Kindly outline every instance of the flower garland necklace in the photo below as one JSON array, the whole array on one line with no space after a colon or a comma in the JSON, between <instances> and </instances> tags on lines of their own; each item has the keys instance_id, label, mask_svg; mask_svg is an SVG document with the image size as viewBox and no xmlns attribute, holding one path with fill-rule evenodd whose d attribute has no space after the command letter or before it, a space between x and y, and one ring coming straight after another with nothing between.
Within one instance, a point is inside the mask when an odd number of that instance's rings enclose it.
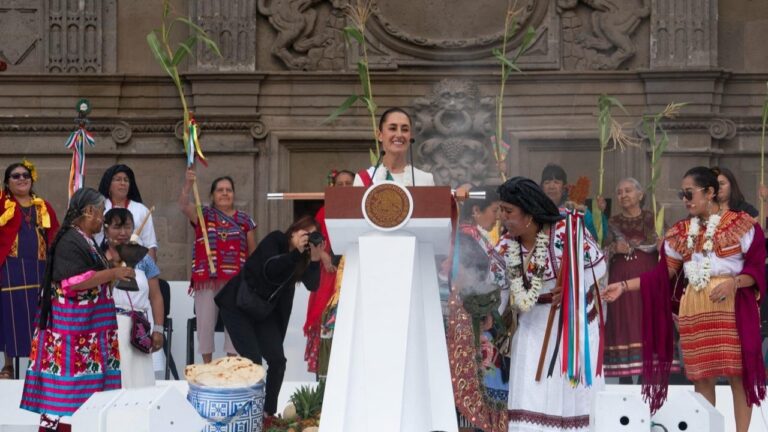
<instances>
[{"instance_id":1,"label":"flower garland necklace","mask_svg":"<svg viewBox=\"0 0 768 432\"><path fill-rule=\"evenodd\" d=\"M400 183L395 180L394 179L394 174L390 172L389 168L382 165L376 173L376 178L372 180L376 183L386 181L388 176L393 178L393 179L396 183ZM411 167L410 164L407 164L404 169L403 174L403 178L401 184L403 186L413 186L414 184Z\"/></svg>"},{"instance_id":2,"label":"flower garland necklace","mask_svg":"<svg viewBox=\"0 0 768 432\"><path fill-rule=\"evenodd\" d=\"M720 214L712 214L708 218L704 235L704 241L702 247L703 258L700 263L696 262L692 259L684 264L684 271L686 276L697 293L707 287L710 281L711 263L710 253L712 252L714 245L713 238L721 218ZM693 253L700 228L700 219L697 217L693 217L690 222L687 234L687 240L686 245Z\"/></svg>"},{"instance_id":3,"label":"flower garland necklace","mask_svg":"<svg viewBox=\"0 0 768 432\"><path fill-rule=\"evenodd\" d=\"M510 281L510 287L511 293L510 300L510 304L517 307L522 312L528 311L536 302L543 284L543 279L546 268L546 261L548 253L549 239L549 235L540 230L537 234L533 250L533 257L527 267L533 275L530 282L530 288L526 289L524 278L525 271L521 254L522 247L518 241L514 239L510 239L510 245L509 252L505 258L507 266L507 276Z\"/></svg>"}]
</instances>

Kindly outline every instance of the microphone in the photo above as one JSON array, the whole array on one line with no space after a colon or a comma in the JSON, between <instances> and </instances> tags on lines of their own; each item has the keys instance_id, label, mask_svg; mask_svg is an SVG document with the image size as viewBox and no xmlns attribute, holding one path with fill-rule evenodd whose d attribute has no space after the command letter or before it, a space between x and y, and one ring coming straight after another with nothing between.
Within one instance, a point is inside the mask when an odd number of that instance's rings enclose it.
<instances>
[{"instance_id":1,"label":"microphone","mask_svg":"<svg viewBox=\"0 0 768 432\"><path fill-rule=\"evenodd\" d=\"M377 160L375 166L373 173L371 176L371 180L373 183L373 180L378 169L381 165L383 158L386 153L384 149L381 149Z\"/></svg>"},{"instance_id":2,"label":"microphone","mask_svg":"<svg viewBox=\"0 0 768 432\"><path fill-rule=\"evenodd\" d=\"M412 186L416 187L415 182L415 170L414 166L413 149L413 144L415 143L415 139L411 137L410 141L409 150L410 161L412 174Z\"/></svg>"}]
</instances>

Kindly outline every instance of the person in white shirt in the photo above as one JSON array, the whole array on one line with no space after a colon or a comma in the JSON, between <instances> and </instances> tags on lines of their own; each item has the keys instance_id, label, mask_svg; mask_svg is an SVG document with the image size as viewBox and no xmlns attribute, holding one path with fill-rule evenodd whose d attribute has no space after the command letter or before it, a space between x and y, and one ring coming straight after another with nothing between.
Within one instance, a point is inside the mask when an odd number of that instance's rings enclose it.
<instances>
[{"instance_id":1,"label":"person in white shirt","mask_svg":"<svg viewBox=\"0 0 768 432\"><path fill-rule=\"evenodd\" d=\"M381 156L379 166L372 166L366 170L362 170L356 175L353 186L363 186L367 187L387 180L396 182L404 186L434 186L435 182L432 174L412 167L408 162L409 147L412 143L412 123L410 115L401 108L395 107L387 110L381 115L379 122L379 130L377 138L382 146L383 156Z\"/></svg>"},{"instance_id":2,"label":"person in white shirt","mask_svg":"<svg viewBox=\"0 0 768 432\"><path fill-rule=\"evenodd\" d=\"M99 186L99 192L107 198L105 202L105 212L113 208L126 208L131 212L137 230L144 224L139 236L140 243L149 249L149 255L157 262L157 252L158 246L152 216L149 209L143 203L135 177L131 168L122 164L117 164L107 169L102 176ZM99 233L95 238L98 243L102 241L104 233Z\"/></svg>"}]
</instances>

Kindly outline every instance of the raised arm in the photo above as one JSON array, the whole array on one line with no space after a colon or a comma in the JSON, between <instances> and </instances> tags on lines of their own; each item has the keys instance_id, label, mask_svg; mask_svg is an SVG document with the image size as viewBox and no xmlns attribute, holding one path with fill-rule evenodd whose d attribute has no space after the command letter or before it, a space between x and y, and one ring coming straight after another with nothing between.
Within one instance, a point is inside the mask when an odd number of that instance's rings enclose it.
<instances>
[{"instance_id":1,"label":"raised arm","mask_svg":"<svg viewBox=\"0 0 768 432\"><path fill-rule=\"evenodd\" d=\"M191 223L195 225L198 223L195 205L190 200L190 193L196 178L195 172L193 168L187 168L185 175L185 179L178 201L178 205L183 214L189 219Z\"/></svg>"}]
</instances>

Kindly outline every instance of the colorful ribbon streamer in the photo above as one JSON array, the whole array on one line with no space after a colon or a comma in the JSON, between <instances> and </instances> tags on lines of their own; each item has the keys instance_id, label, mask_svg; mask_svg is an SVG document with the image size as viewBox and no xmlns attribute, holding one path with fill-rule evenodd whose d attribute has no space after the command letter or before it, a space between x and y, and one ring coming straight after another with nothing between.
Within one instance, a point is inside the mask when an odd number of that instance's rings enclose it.
<instances>
[{"instance_id":1,"label":"colorful ribbon streamer","mask_svg":"<svg viewBox=\"0 0 768 432\"><path fill-rule=\"evenodd\" d=\"M589 307L588 296L588 289L584 275L585 260L583 247L584 241L584 217L582 213L569 211L566 216L566 235L563 254L562 304L560 321L563 347L561 362L561 373L575 386L581 383L591 387L593 381L593 366L591 362L588 311ZM558 351L557 346L555 352L555 357Z\"/></svg>"},{"instance_id":2,"label":"colorful ribbon streamer","mask_svg":"<svg viewBox=\"0 0 768 432\"><path fill-rule=\"evenodd\" d=\"M188 128L188 136L185 145L185 150L187 157L187 166L190 167L194 165L196 159L198 159L203 165L207 167L207 163L202 151L198 138L199 132L199 127L194 119L190 117Z\"/></svg>"},{"instance_id":3,"label":"colorful ribbon streamer","mask_svg":"<svg viewBox=\"0 0 768 432\"><path fill-rule=\"evenodd\" d=\"M71 133L64 147L73 150L73 155L70 170L68 186L68 196L71 198L75 191L83 187L84 182L85 164L85 155L84 146L87 142L91 148L95 146L95 141L92 135L81 125L77 130Z\"/></svg>"}]
</instances>

